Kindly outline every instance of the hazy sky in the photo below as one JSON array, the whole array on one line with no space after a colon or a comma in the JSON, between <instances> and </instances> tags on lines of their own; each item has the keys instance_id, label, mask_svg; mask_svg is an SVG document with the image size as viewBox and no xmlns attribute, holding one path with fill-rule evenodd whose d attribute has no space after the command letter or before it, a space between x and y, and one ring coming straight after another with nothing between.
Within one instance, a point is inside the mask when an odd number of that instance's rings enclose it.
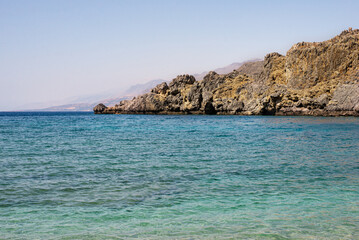
<instances>
[{"instance_id":1,"label":"hazy sky","mask_svg":"<svg viewBox=\"0 0 359 240\"><path fill-rule=\"evenodd\" d=\"M285 54L292 44L302 41L320 41L329 39L348 27L359 28L359 1L342 1L316 0L284 1L196 0L165 1L107 0L46 0L42 1L32 0L0 0L0 110L9 110L38 102L53 102L71 97L104 92L115 89L123 89L131 85L159 78L170 79L179 74L188 73L196 73L253 58L261 58L267 53L275 51Z\"/></svg>"}]
</instances>

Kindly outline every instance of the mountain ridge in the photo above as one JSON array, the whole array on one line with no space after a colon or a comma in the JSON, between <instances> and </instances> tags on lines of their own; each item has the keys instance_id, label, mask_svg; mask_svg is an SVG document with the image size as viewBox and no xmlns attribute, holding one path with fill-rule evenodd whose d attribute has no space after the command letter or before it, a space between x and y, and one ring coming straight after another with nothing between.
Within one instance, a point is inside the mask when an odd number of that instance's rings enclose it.
<instances>
[{"instance_id":1,"label":"mountain ridge","mask_svg":"<svg viewBox=\"0 0 359 240\"><path fill-rule=\"evenodd\" d=\"M123 100L130 99L138 95L143 94L149 91L154 87L159 84L163 82L170 82L169 80L159 79L156 79L143 83L136 84L127 88L126 90L121 93L108 97L94 101L73 101L65 104L57 105L39 109L33 110L31 111L92 111L93 107L94 107L100 102L109 106L113 106L119 102ZM228 73L246 63L259 60L260 59L253 59L247 61L241 62L237 62L230 64L226 66L215 69L218 73ZM201 80L205 75L209 73L209 71L206 71L199 74L193 74L197 80ZM90 95L85 97L91 99L92 95Z\"/></svg>"},{"instance_id":2,"label":"mountain ridge","mask_svg":"<svg viewBox=\"0 0 359 240\"><path fill-rule=\"evenodd\" d=\"M300 42L292 46L287 52L285 56L278 53L271 53L266 55L263 61L259 61L246 63L230 73L221 75L213 71L209 72L201 81L197 81L193 75L179 75L168 84L165 82L158 85L149 92L138 96L131 100L123 100L113 107L107 107L103 104L99 104L93 109L96 114L227 114L250 115L297 115L332 116L359 116L359 30L351 28L328 40L321 42Z\"/></svg>"}]
</instances>

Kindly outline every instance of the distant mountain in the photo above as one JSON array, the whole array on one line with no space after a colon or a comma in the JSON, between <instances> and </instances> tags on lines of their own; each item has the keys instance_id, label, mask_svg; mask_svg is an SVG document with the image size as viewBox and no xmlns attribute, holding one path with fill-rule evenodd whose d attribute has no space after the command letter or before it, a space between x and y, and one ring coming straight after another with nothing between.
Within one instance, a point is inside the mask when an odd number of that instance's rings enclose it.
<instances>
[{"instance_id":1,"label":"distant mountain","mask_svg":"<svg viewBox=\"0 0 359 240\"><path fill-rule=\"evenodd\" d=\"M120 95L122 96L133 97L147 92L155 86L163 82L166 82L166 80L160 79L156 79L142 84L137 84L130 87L124 92Z\"/></svg>"},{"instance_id":2,"label":"distant mountain","mask_svg":"<svg viewBox=\"0 0 359 240\"><path fill-rule=\"evenodd\" d=\"M331 39L321 42L300 42L294 45L287 51L285 56L275 52L267 54L262 61L244 63L240 68L227 74L219 74L215 71L209 72L202 81L197 81L193 75L179 75L168 84L164 83L157 86L147 93L127 101L123 101L114 107L107 107L102 104L95 105L94 114L206 114L229 115L289 115L296 116L300 115L307 116L354 116L359 117L359 29L349 28Z\"/></svg>"},{"instance_id":3,"label":"distant mountain","mask_svg":"<svg viewBox=\"0 0 359 240\"><path fill-rule=\"evenodd\" d=\"M150 90L150 89L163 82L166 80L160 79L155 79L143 84L137 84L130 87L121 93L114 95L109 93L100 95L93 95L85 96L73 99L72 103L55 106L45 108L35 111L92 111L93 107L96 106L100 101L108 106L113 106L123 100L132 98L135 96L140 95Z\"/></svg>"},{"instance_id":4,"label":"distant mountain","mask_svg":"<svg viewBox=\"0 0 359 240\"><path fill-rule=\"evenodd\" d=\"M250 60L242 62L236 62L224 67L215 69L214 71L219 74L226 74L231 72L239 68L244 64L250 62L256 62L262 60L260 59L254 59ZM210 71L206 71L199 74L191 74L197 79L195 80L199 81L203 80L204 76L208 74L209 72Z\"/></svg>"},{"instance_id":5,"label":"distant mountain","mask_svg":"<svg viewBox=\"0 0 359 240\"><path fill-rule=\"evenodd\" d=\"M42 109L39 110L40 111L91 111L89 110L93 107L93 103L76 103L74 104L68 104L56 106L46 108ZM38 111L38 110L34 110L34 111Z\"/></svg>"},{"instance_id":6,"label":"distant mountain","mask_svg":"<svg viewBox=\"0 0 359 240\"><path fill-rule=\"evenodd\" d=\"M124 91L120 93L114 95L109 93L105 94L92 95L84 96L72 99L68 104L59 105L45 108L36 111L92 111L93 107L99 103L103 103L107 106L113 106L123 100L132 98L150 91L154 87L159 84L163 82L170 82L162 79L157 79L141 84L137 84L130 87ZM256 59L238 63L236 62L224 67L213 70L219 74L226 74L240 67L244 64L250 62L258 61L260 59ZM210 71L206 71L199 74L193 74L194 77L199 81L203 79L203 77Z\"/></svg>"}]
</instances>

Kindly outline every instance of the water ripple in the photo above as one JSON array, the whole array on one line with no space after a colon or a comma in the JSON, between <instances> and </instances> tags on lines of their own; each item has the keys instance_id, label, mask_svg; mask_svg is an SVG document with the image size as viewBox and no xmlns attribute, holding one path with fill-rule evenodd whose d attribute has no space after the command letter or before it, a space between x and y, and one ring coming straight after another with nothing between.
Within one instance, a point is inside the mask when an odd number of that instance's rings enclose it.
<instances>
[{"instance_id":1,"label":"water ripple","mask_svg":"<svg viewBox=\"0 0 359 240\"><path fill-rule=\"evenodd\" d=\"M84 113L0 113L0 238L9 239L200 239L359 239L359 118L206 116L95 115Z\"/></svg>"}]
</instances>

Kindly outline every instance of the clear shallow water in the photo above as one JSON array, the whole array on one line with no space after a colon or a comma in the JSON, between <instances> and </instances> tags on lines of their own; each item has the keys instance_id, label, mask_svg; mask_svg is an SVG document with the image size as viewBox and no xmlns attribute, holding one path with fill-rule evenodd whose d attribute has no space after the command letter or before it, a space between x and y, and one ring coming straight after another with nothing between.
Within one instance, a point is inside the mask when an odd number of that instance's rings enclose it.
<instances>
[{"instance_id":1,"label":"clear shallow water","mask_svg":"<svg viewBox=\"0 0 359 240\"><path fill-rule=\"evenodd\" d=\"M269 117L215 116L94 115L90 113L0 113L0 239L201 239L359 239L359 118Z\"/></svg>"}]
</instances>

